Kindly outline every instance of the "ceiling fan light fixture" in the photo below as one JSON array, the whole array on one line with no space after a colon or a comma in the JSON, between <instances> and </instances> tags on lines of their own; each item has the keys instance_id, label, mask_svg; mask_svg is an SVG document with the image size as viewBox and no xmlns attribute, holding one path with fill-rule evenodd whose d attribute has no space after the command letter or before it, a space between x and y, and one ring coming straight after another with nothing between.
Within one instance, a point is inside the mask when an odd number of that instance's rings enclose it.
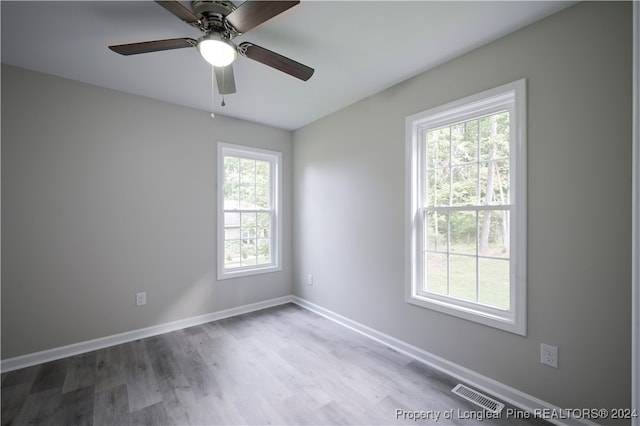
<instances>
[{"instance_id":1,"label":"ceiling fan light fixture","mask_svg":"<svg viewBox=\"0 0 640 426\"><path fill-rule=\"evenodd\" d=\"M198 39L197 48L204 59L214 67L225 67L231 64L237 57L237 52L235 47L230 41L223 39L219 34L213 33L204 36Z\"/></svg>"}]
</instances>

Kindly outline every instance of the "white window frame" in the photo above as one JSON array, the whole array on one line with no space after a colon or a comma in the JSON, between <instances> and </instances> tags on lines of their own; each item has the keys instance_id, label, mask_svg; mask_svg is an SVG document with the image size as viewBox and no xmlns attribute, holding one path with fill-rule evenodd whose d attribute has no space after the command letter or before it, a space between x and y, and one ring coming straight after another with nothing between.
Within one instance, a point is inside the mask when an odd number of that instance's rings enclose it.
<instances>
[{"instance_id":1,"label":"white window frame","mask_svg":"<svg viewBox=\"0 0 640 426\"><path fill-rule=\"evenodd\" d=\"M406 117L406 199L407 205L406 224L407 246L406 266L407 270L406 289L406 301L412 304L524 336L526 332L526 119L526 80L522 79ZM426 158L424 138L429 130L505 110L510 110L510 187L511 197L509 206L510 212L510 308L505 310L455 298L422 291L423 273L423 232L422 218L424 202L423 174L425 169L421 166Z\"/></svg>"},{"instance_id":2,"label":"white window frame","mask_svg":"<svg viewBox=\"0 0 640 426\"><path fill-rule=\"evenodd\" d=\"M282 220L281 216L282 206L282 153L274 151L246 146L219 142L217 148L217 234L217 279L221 280L245 276L281 271L282 247ZM225 238L224 219L225 212L242 212L242 209L225 210L224 201L224 180L225 176L224 163L225 156L231 156L270 162L271 166L270 188L271 194L271 224L270 245L271 262L267 264L255 265L232 268L225 268L224 247Z\"/></svg>"}]
</instances>

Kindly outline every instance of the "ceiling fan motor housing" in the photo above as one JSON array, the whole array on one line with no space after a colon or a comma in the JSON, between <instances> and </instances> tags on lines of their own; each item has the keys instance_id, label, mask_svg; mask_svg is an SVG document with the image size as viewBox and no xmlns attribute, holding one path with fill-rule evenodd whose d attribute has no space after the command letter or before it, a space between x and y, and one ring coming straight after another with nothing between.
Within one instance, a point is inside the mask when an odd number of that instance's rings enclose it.
<instances>
[{"instance_id":1,"label":"ceiling fan motor housing","mask_svg":"<svg viewBox=\"0 0 640 426\"><path fill-rule=\"evenodd\" d=\"M230 1L218 0L196 0L191 3L193 14L200 18L201 30L206 33L214 32L223 33L229 38L235 36L235 31L227 25L225 25L225 18L236 9L235 5Z\"/></svg>"}]
</instances>

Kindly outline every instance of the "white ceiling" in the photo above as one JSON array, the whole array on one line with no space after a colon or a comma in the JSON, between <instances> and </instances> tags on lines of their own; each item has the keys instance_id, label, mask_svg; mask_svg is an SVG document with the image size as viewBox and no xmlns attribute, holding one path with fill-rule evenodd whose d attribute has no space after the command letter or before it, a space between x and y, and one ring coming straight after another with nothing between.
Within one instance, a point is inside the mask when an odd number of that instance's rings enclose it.
<instances>
[{"instance_id":1,"label":"white ceiling","mask_svg":"<svg viewBox=\"0 0 640 426\"><path fill-rule=\"evenodd\" d=\"M315 68L315 73L308 82L303 82L241 56L234 64L237 93L226 96L226 107L220 106L221 98L216 94L213 112L292 130L297 128L569 6L576 2L554 1L406 1L305 1L233 41L237 43L249 41ZM111 52L107 45L180 37L198 38L200 33L152 1L54 1L34 2L1 1L1 18L2 62L8 64L211 112L212 104L212 85L211 68L193 48L124 57Z\"/></svg>"}]
</instances>

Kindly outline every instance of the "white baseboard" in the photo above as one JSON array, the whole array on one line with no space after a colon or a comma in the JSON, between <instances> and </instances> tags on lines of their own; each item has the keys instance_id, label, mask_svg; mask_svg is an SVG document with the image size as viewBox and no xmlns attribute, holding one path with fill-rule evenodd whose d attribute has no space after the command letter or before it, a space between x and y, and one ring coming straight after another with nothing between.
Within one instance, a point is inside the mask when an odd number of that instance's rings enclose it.
<instances>
[{"instance_id":1,"label":"white baseboard","mask_svg":"<svg viewBox=\"0 0 640 426\"><path fill-rule=\"evenodd\" d=\"M376 341L461 381L470 386L494 396L501 400L530 413L548 413L555 417L562 417L564 411L558 407L473 371L390 336L310 302L292 295L292 302L302 307L325 317L367 337ZM598 425L586 419L567 418L547 418L550 422L559 425Z\"/></svg>"},{"instance_id":2,"label":"white baseboard","mask_svg":"<svg viewBox=\"0 0 640 426\"><path fill-rule=\"evenodd\" d=\"M81 342L2 360L0 364L0 369L2 373L88 352L119 344L178 330L226 318L292 302L292 295L277 298L202 315L117 334Z\"/></svg>"}]
</instances>

